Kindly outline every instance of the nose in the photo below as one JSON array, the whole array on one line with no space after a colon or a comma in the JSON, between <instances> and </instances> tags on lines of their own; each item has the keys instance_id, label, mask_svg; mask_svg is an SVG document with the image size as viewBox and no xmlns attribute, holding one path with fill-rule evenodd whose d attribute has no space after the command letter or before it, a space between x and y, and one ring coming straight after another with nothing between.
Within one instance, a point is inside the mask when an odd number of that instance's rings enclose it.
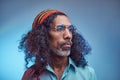
<instances>
[{"instance_id":1,"label":"nose","mask_svg":"<svg viewBox=\"0 0 120 80\"><path fill-rule=\"evenodd\" d=\"M71 40L72 38L72 32L70 32L70 30L66 28L63 35L64 37L64 39L68 39Z\"/></svg>"}]
</instances>

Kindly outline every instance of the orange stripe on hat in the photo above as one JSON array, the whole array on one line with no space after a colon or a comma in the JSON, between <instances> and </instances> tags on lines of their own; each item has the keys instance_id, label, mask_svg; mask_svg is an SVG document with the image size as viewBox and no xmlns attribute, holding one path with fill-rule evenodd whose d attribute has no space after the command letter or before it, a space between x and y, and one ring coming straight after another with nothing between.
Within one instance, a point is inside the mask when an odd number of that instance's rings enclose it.
<instances>
[{"instance_id":1,"label":"orange stripe on hat","mask_svg":"<svg viewBox=\"0 0 120 80\"><path fill-rule=\"evenodd\" d=\"M39 23L41 24L41 20L45 15L51 11L52 10L43 10L45 11L41 12L39 17L38 22Z\"/></svg>"}]
</instances>

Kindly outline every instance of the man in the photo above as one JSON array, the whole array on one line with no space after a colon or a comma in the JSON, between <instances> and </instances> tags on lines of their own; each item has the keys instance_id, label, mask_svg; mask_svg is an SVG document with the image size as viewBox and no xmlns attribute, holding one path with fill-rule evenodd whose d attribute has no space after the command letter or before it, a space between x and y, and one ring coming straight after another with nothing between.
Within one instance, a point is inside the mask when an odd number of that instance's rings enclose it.
<instances>
[{"instance_id":1,"label":"man","mask_svg":"<svg viewBox=\"0 0 120 80\"><path fill-rule=\"evenodd\" d=\"M57 10L48 9L39 13L34 20L32 27L32 30L27 33L21 40L19 48L23 50L24 50L25 54L26 68L30 61L34 61L34 64L26 70L22 78L22 80L96 80L95 75L93 68L89 67L86 60L85 60L84 56L89 53L91 49L87 42L85 40L76 30L75 26L73 26L68 17L65 13Z\"/></svg>"}]
</instances>

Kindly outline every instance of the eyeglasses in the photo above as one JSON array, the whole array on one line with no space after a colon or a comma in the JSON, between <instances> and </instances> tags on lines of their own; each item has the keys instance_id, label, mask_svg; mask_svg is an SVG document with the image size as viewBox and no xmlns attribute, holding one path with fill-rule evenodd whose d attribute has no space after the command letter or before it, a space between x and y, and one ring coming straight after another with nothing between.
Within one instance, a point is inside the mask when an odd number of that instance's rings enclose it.
<instances>
[{"instance_id":1,"label":"eyeglasses","mask_svg":"<svg viewBox=\"0 0 120 80\"><path fill-rule=\"evenodd\" d=\"M72 32L76 30L75 26L71 25L70 24L67 28L66 25L60 24L62 25L58 25L54 28L50 28L53 29L56 31L61 32L61 31L65 31L66 27L70 32Z\"/></svg>"}]
</instances>

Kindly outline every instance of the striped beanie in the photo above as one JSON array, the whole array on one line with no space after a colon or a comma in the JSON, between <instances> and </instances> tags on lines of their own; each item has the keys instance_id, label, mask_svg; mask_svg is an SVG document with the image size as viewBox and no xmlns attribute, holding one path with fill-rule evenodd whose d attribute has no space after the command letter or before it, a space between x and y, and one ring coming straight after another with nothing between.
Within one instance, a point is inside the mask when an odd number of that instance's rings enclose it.
<instances>
[{"instance_id":1,"label":"striped beanie","mask_svg":"<svg viewBox=\"0 0 120 80\"><path fill-rule=\"evenodd\" d=\"M49 9L45 9L47 10L44 10L38 14L35 18L33 22L32 27L33 28L43 23L45 19L46 19L51 15L58 12L64 14L66 14L62 12L57 10Z\"/></svg>"}]
</instances>

